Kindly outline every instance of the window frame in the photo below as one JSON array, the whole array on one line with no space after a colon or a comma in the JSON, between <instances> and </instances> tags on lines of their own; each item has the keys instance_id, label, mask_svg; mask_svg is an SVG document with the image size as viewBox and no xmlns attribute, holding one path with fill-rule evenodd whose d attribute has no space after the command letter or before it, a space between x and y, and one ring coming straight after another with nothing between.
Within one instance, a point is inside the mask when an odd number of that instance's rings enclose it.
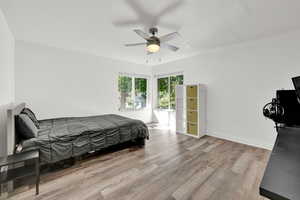
<instances>
[{"instance_id":1,"label":"window frame","mask_svg":"<svg viewBox=\"0 0 300 200\"><path fill-rule=\"evenodd\" d=\"M156 81L156 107L155 105L156 110L167 111L173 111L176 109L171 108L171 100L170 96L171 86L171 77L174 76L183 76L183 83L181 84L184 84L185 78L184 72L174 72L176 73L162 74L156 75L154 76ZM163 78L168 78L168 89L169 99L168 108L160 108L159 105L159 94L158 87L159 87L158 83L158 79L162 79Z\"/></svg>"},{"instance_id":2,"label":"window frame","mask_svg":"<svg viewBox=\"0 0 300 200\"><path fill-rule=\"evenodd\" d=\"M121 71L118 75L118 79L119 81L119 77L122 76L130 77L132 79L131 88L131 97L133 100L133 108L122 108L121 105L121 96L119 90L119 84L117 89L119 98L119 111L138 111L143 110L148 108L149 104L149 90L150 76L145 75L141 74L127 73L121 73ZM135 98L136 100L135 91L135 79L137 78L146 79L146 85L147 83L146 92L146 106L141 108L135 108Z\"/></svg>"}]
</instances>

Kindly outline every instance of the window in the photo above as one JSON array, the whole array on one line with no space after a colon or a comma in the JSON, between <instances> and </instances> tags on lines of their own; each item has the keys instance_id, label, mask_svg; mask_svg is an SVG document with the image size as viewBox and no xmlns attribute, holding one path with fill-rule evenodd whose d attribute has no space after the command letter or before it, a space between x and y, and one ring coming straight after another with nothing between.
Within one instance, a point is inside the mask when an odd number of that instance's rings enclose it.
<instances>
[{"instance_id":1,"label":"window","mask_svg":"<svg viewBox=\"0 0 300 200\"><path fill-rule=\"evenodd\" d=\"M145 108L147 105L147 78L137 77L132 76L128 75L119 75L118 82L118 89L120 96L120 110L136 110Z\"/></svg>"},{"instance_id":2,"label":"window","mask_svg":"<svg viewBox=\"0 0 300 200\"><path fill-rule=\"evenodd\" d=\"M135 78L135 109L141 109L146 107L147 105L147 79L143 78Z\"/></svg>"},{"instance_id":3,"label":"window","mask_svg":"<svg viewBox=\"0 0 300 200\"><path fill-rule=\"evenodd\" d=\"M182 76L184 75L173 75L175 76L170 76L159 78L157 79L158 97L158 108L161 109L175 109L175 93L176 85L180 85L183 84L184 77Z\"/></svg>"}]
</instances>

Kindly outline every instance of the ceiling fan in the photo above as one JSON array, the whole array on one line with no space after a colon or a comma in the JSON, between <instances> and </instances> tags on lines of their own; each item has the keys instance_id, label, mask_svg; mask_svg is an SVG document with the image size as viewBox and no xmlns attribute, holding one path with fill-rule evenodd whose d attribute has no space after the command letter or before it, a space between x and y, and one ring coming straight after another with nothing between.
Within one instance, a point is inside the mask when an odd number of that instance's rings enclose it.
<instances>
[{"instance_id":1,"label":"ceiling fan","mask_svg":"<svg viewBox=\"0 0 300 200\"><path fill-rule=\"evenodd\" d=\"M168 42L176 38L176 37L180 37L179 33L177 32L170 33L162 36L161 37L157 37L156 35L158 31L158 29L154 27L149 29L149 34L150 32L151 36L143 31L139 29L135 29L134 32L135 32L141 37L147 41L142 43L125 44L126 47L139 46L146 46L147 50L147 53L150 54L158 52L160 49L161 48L165 48L175 52L179 50L179 47L177 47L173 45L166 43Z\"/></svg>"}]
</instances>

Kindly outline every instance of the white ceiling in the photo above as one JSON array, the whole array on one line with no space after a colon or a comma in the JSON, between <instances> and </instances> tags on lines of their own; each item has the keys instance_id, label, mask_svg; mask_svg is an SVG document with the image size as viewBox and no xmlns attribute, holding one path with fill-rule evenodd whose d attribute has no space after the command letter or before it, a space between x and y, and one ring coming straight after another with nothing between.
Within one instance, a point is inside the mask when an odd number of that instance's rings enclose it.
<instances>
[{"instance_id":1,"label":"white ceiling","mask_svg":"<svg viewBox=\"0 0 300 200\"><path fill-rule=\"evenodd\" d=\"M137 63L146 64L147 59L153 65L171 61L186 57L221 46L228 45L275 35L294 30L300 28L300 1L296 0L178 0L105 0L1 0L0 5L7 17L12 30L17 40L22 40L67 49L76 50L111 58ZM145 47L124 47L123 44L128 43L142 42L144 41L131 30L135 28L146 29L153 24L159 28L159 35L163 35L177 30L183 38L171 43L181 48L177 53L164 50L155 55L146 56ZM141 24L125 26L117 25L121 21L136 22L137 19ZM134 5L139 10L146 10L141 17L133 10ZM171 11L160 17L156 17L165 9ZM172 5L178 4L177 9L172 10Z\"/></svg>"}]
</instances>

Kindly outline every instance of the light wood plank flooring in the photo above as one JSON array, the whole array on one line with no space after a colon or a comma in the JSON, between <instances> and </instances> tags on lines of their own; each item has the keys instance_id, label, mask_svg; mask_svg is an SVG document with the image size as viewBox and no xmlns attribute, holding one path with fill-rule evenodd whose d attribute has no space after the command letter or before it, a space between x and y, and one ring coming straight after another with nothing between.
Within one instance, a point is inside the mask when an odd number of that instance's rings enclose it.
<instances>
[{"instance_id":1,"label":"light wood plank flooring","mask_svg":"<svg viewBox=\"0 0 300 200\"><path fill-rule=\"evenodd\" d=\"M82 161L77 162L74 166L54 172L48 173L41 176L40 195L35 196L34 185L24 187L9 199L20 200L30 200L34 199L45 200L53 199L58 200L150 200L238 200L264 200L258 193L259 186L270 152L266 150L248 146L207 136L199 140L189 137L181 135L177 135L170 131L153 129L151 132L150 139L144 148L139 148L133 147L110 153L96 156Z\"/></svg>"}]
</instances>

